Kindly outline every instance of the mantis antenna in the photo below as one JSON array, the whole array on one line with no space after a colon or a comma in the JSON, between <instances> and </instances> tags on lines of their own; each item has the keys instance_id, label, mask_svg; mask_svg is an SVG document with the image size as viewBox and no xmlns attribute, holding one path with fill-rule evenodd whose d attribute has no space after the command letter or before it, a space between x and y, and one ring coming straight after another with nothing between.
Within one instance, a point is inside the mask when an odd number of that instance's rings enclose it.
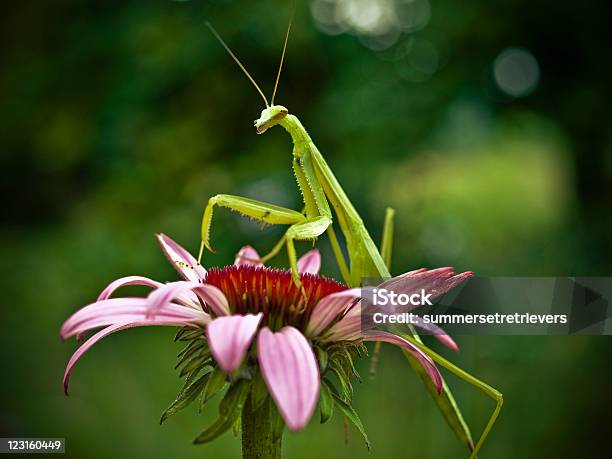
<instances>
[{"instance_id":1,"label":"mantis antenna","mask_svg":"<svg viewBox=\"0 0 612 459\"><path fill-rule=\"evenodd\" d=\"M276 79L272 96L271 100L271 104L274 105L274 101L279 81L283 66L284 59L289 36L291 29L293 17L293 13L292 14L288 26L284 42L283 49Z\"/></svg>"},{"instance_id":2,"label":"mantis antenna","mask_svg":"<svg viewBox=\"0 0 612 459\"><path fill-rule=\"evenodd\" d=\"M251 75L249 73L240 61L231 50L227 44L223 40L214 28L209 22L206 22L206 26L208 27L215 37L221 44L230 55L254 86L263 99L266 105L266 108L270 106L266 97ZM281 63L282 66L282 60Z\"/></svg>"}]
</instances>

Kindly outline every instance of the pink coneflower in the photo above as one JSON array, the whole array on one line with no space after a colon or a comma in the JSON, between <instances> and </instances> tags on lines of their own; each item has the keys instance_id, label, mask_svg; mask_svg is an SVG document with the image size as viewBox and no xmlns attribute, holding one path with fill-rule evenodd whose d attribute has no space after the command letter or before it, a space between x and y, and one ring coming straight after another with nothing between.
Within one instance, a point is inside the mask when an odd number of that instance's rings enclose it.
<instances>
[{"instance_id":1,"label":"pink coneflower","mask_svg":"<svg viewBox=\"0 0 612 459\"><path fill-rule=\"evenodd\" d=\"M298 262L302 285L297 288L289 271L265 267L257 262L259 255L248 245L239 252L234 265L206 270L198 264L191 254L167 236L157 235L165 255L185 280L164 284L139 275L117 279L102 291L96 302L77 311L61 327L61 337L79 337L91 330L102 328L79 347L68 363L64 377L64 385L66 392L70 374L77 360L94 344L107 335L126 328L151 325L177 326L202 331L200 348L205 347L211 365L222 370L231 384L251 376L259 369L268 391L287 426L292 430L302 429L311 417L318 400L323 373L331 367L317 352L356 346L365 341L382 341L391 343L409 351L423 366L440 392L443 383L440 373L430 358L418 348L401 337L388 332L374 331L363 332L360 319L360 289L350 289L341 283L318 275L321 257L316 249L309 251ZM417 270L394 279L409 279L415 287L441 295L471 274L454 275L452 268L441 268L436 270ZM154 290L146 297L109 298L117 289L127 285L146 285ZM427 330L452 349L456 350L455 342L435 327L428 325ZM347 375L335 369L336 376L340 379ZM334 362L342 360L340 355Z\"/></svg>"}]
</instances>

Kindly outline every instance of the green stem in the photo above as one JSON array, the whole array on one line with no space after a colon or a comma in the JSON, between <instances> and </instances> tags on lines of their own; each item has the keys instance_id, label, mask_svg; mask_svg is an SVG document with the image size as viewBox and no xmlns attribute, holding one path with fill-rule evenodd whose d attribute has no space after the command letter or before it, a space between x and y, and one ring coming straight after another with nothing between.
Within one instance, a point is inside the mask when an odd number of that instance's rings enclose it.
<instances>
[{"instance_id":1,"label":"green stem","mask_svg":"<svg viewBox=\"0 0 612 459\"><path fill-rule=\"evenodd\" d=\"M253 410L250 395L243 409L241 426L242 430L242 459L281 459L281 451L282 435L278 440L274 441L273 436L273 417L270 411L270 404L266 402L260 404L259 408Z\"/></svg>"}]
</instances>

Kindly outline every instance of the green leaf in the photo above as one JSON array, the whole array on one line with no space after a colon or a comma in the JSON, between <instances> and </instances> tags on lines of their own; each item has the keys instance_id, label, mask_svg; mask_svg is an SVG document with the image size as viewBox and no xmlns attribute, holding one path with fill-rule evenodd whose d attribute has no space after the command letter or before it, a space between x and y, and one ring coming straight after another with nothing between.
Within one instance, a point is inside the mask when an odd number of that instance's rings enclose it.
<instances>
[{"instance_id":1,"label":"green leaf","mask_svg":"<svg viewBox=\"0 0 612 459\"><path fill-rule=\"evenodd\" d=\"M193 402L206 385L210 376L210 371L209 371L193 382L184 386L182 390L179 393L177 397L162 414L160 421L160 425L171 416L179 412Z\"/></svg>"},{"instance_id":2,"label":"green leaf","mask_svg":"<svg viewBox=\"0 0 612 459\"><path fill-rule=\"evenodd\" d=\"M333 409L334 401L331 393L328 387L322 383L319 397L320 415L320 421L322 424L328 421L332 417L333 413Z\"/></svg>"},{"instance_id":3,"label":"green leaf","mask_svg":"<svg viewBox=\"0 0 612 459\"><path fill-rule=\"evenodd\" d=\"M268 396L268 390L264 380L259 370L254 377L251 388L251 408L254 412L258 410L261 406Z\"/></svg>"},{"instance_id":4,"label":"green leaf","mask_svg":"<svg viewBox=\"0 0 612 459\"><path fill-rule=\"evenodd\" d=\"M334 400L334 404L338 407L357 429L361 434L365 442L366 446L369 452L371 450L371 446L363 425L358 415L351 405L344 401L335 390L334 386L330 386L329 389Z\"/></svg>"},{"instance_id":5,"label":"green leaf","mask_svg":"<svg viewBox=\"0 0 612 459\"><path fill-rule=\"evenodd\" d=\"M250 381L242 379L230 386L219 406L220 415L212 425L203 431L194 440L195 444L207 443L215 439L234 425L240 416L250 390Z\"/></svg>"}]
</instances>

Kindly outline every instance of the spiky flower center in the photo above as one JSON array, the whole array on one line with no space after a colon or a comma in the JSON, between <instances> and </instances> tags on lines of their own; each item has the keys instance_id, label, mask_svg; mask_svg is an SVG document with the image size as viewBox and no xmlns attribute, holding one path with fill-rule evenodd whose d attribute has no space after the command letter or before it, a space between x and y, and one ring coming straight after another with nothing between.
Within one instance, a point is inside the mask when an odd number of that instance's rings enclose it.
<instances>
[{"instance_id":1,"label":"spiky flower center","mask_svg":"<svg viewBox=\"0 0 612 459\"><path fill-rule=\"evenodd\" d=\"M291 325L300 329L304 328L316 304L327 295L348 289L345 285L337 281L313 274L301 274L301 288L296 285L289 270L285 270L247 265L241 265L222 268L211 268L208 272L204 282L220 289L227 299L232 313L241 314L256 314L262 311L263 317L262 323L273 329L278 329L286 325Z\"/></svg>"}]
</instances>

